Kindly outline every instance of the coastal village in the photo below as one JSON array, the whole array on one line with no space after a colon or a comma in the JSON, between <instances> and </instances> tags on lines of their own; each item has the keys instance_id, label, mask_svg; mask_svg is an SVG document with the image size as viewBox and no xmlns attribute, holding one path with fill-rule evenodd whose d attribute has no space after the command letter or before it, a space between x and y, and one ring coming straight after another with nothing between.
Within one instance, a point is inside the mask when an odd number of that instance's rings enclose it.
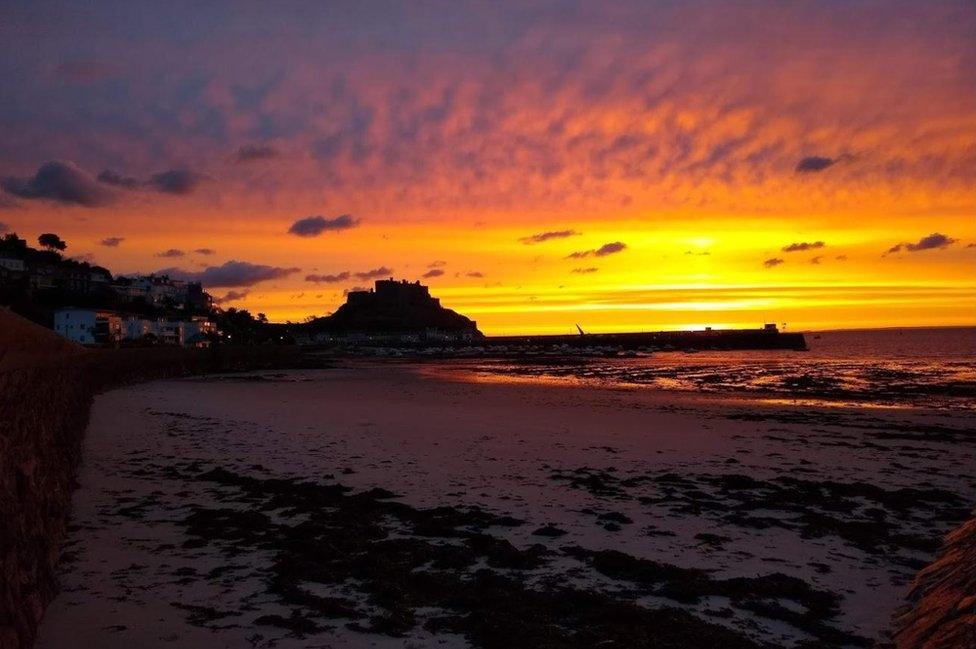
<instances>
[{"instance_id":1,"label":"coastal village","mask_svg":"<svg viewBox=\"0 0 976 649\"><path fill-rule=\"evenodd\" d=\"M62 257L60 251L66 244L54 235L43 235L39 240L44 250L34 249L15 234L9 234L0 239L0 303L43 325L48 326L67 339L87 346L116 346L124 344L206 346L218 337L217 326L212 317L214 309L213 299L200 283L188 282L162 275L115 276L104 267Z\"/></svg>"}]
</instances>

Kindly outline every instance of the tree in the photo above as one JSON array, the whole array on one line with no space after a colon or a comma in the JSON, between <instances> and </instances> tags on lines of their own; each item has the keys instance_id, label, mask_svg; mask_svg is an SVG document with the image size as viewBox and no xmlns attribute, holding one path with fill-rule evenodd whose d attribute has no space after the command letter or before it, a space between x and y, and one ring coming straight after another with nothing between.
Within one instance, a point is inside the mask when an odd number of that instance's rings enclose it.
<instances>
[{"instance_id":1,"label":"tree","mask_svg":"<svg viewBox=\"0 0 976 649\"><path fill-rule=\"evenodd\" d=\"M53 233L43 233L38 238L38 243L43 247L49 250L54 251L54 250L63 251L67 248L67 244L57 235Z\"/></svg>"}]
</instances>

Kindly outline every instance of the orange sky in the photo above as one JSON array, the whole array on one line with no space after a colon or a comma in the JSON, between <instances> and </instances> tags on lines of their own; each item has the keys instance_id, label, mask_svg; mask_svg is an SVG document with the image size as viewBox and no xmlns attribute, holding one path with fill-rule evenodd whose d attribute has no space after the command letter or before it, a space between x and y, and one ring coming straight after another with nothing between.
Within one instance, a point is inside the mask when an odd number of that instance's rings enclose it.
<instances>
[{"instance_id":1,"label":"orange sky","mask_svg":"<svg viewBox=\"0 0 976 649\"><path fill-rule=\"evenodd\" d=\"M0 224L30 238L51 230L68 240L70 252L124 273L172 268L224 280L210 290L225 302L285 321L329 312L374 269L389 268L395 277L424 278L444 304L473 317L485 333L599 331L786 323L790 329L976 323L976 43L976 10L971 3L728 3L567 5L553 1L522 12L513 7L397 4L382 12L351 5L269 13L259 4L235 12L217 2L188 22L145 8L102 13L62 7L57 18L24 8L0 28L0 69L19 91L1 105ZM349 226L302 237L288 232L294 222L316 215ZM532 234L572 232L527 244Z\"/></svg>"}]
</instances>

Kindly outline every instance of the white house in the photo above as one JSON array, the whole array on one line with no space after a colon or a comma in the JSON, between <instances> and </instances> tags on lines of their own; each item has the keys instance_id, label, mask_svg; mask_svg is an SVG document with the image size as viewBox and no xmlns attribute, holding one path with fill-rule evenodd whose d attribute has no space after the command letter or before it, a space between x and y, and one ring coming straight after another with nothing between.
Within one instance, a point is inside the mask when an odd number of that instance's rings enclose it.
<instances>
[{"instance_id":1,"label":"white house","mask_svg":"<svg viewBox=\"0 0 976 649\"><path fill-rule=\"evenodd\" d=\"M85 345L106 344L115 342L121 339L123 334L121 318L113 312L101 310L68 308L56 311L54 315L54 328L57 333L70 340Z\"/></svg>"}]
</instances>

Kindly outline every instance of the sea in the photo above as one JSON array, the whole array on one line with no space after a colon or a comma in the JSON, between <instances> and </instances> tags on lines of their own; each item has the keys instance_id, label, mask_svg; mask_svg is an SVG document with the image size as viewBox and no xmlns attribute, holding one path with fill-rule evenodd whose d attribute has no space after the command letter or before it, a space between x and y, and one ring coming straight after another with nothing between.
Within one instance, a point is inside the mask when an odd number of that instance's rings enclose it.
<instances>
[{"instance_id":1,"label":"sea","mask_svg":"<svg viewBox=\"0 0 976 649\"><path fill-rule=\"evenodd\" d=\"M694 353L662 351L626 357L545 357L478 362L476 371L489 375L589 382L604 385L747 395L770 400L784 400L842 407L919 408L976 410L976 327L904 328L810 332L805 334L809 351L705 351Z\"/></svg>"}]
</instances>

